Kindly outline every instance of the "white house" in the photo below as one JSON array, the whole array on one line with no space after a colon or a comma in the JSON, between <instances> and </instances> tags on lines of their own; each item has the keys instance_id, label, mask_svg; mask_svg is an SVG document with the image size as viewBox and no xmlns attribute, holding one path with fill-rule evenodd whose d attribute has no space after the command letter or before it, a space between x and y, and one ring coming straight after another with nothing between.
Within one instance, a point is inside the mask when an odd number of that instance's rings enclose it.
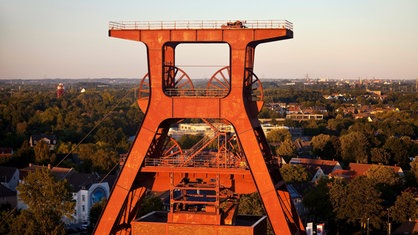
<instances>
[{"instance_id":1,"label":"white house","mask_svg":"<svg viewBox=\"0 0 418 235\"><path fill-rule=\"evenodd\" d=\"M63 221L67 224L74 224L88 222L90 209L95 203L100 201L105 198L107 199L110 194L110 190L115 180L115 176L107 176L106 178L96 173L80 173L71 168L53 167L48 166L55 178L62 180L66 179L71 189L73 199L76 203L73 218L63 218ZM24 177L30 172L38 168L47 167L45 166L39 166L31 164L29 167L21 169L21 180L24 181ZM18 200L18 209L25 209L28 207L22 201Z\"/></svg>"},{"instance_id":2,"label":"white house","mask_svg":"<svg viewBox=\"0 0 418 235\"><path fill-rule=\"evenodd\" d=\"M75 211L73 215L74 222L77 223L88 222L89 218L90 209L95 203L99 202L104 198L108 198L110 193L109 183L105 182L103 183L97 183L91 184L88 189L81 189L77 192L73 192L73 198L76 202L76 206Z\"/></svg>"}]
</instances>

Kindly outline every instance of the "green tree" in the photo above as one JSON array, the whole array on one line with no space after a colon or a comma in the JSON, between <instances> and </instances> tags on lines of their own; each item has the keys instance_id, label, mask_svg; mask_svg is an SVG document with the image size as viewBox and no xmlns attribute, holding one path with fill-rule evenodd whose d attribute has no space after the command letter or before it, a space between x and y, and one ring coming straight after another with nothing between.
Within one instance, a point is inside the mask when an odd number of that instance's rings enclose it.
<instances>
[{"instance_id":1,"label":"green tree","mask_svg":"<svg viewBox=\"0 0 418 235\"><path fill-rule=\"evenodd\" d=\"M329 191L330 199L333 208L333 212L335 213L337 219L342 221L346 219L346 216L344 212L350 208L347 208L347 204L345 203L347 195L347 186L345 181L341 179L335 179L335 180L331 182Z\"/></svg>"},{"instance_id":2,"label":"green tree","mask_svg":"<svg viewBox=\"0 0 418 235\"><path fill-rule=\"evenodd\" d=\"M331 184L330 195L331 202L333 206L333 210L335 213L337 218L353 225L364 227L368 219L369 219L371 227L379 229L382 223L380 215L383 213L383 209L381 205L382 199L380 199L381 193L374 188L374 184L371 180L364 176L360 176L353 179L346 185L340 181L336 181Z\"/></svg>"},{"instance_id":3,"label":"green tree","mask_svg":"<svg viewBox=\"0 0 418 235\"><path fill-rule=\"evenodd\" d=\"M329 180L321 178L315 186L315 187L308 191L303 198L303 204L308 210L309 216L313 217L317 221L330 221L335 216L333 212L329 194L329 188L328 186Z\"/></svg>"},{"instance_id":4,"label":"green tree","mask_svg":"<svg viewBox=\"0 0 418 235\"><path fill-rule=\"evenodd\" d=\"M296 147L292 141L291 139L285 139L276 150L276 154L285 158L285 159L289 159L296 156Z\"/></svg>"},{"instance_id":5,"label":"green tree","mask_svg":"<svg viewBox=\"0 0 418 235\"><path fill-rule=\"evenodd\" d=\"M105 208L107 201L105 198L98 202L94 203L90 209L89 216L89 223L90 221L89 227L94 228L99 220L103 210Z\"/></svg>"},{"instance_id":6,"label":"green tree","mask_svg":"<svg viewBox=\"0 0 418 235\"><path fill-rule=\"evenodd\" d=\"M35 146L34 147L35 159L36 163L40 163L43 164L47 163L51 163L53 162L51 158L52 155L50 151L49 146L47 142L40 140L42 141L37 142Z\"/></svg>"},{"instance_id":7,"label":"green tree","mask_svg":"<svg viewBox=\"0 0 418 235\"><path fill-rule=\"evenodd\" d=\"M347 129L350 125L354 123L354 122L352 119L348 118L343 118L342 115L339 114L335 119L329 119L327 123L327 129L333 132L338 135L340 134L342 130Z\"/></svg>"},{"instance_id":8,"label":"green tree","mask_svg":"<svg viewBox=\"0 0 418 235\"><path fill-rule=\"evenodd\" d=\"M414 221L418 218L417 209L417 204L412 193L403 191L402 194L397 197L395 203L390 209L390 215L393 219L395 221L401 223L410 221Z\"/></svg>"},{"instance_id":9,"label":"green tree","mask_svg":"<svg viewBox=\"0 0 418 235\"><path fill-rule=\"evenodd\" d=\"M322 134L318 134L320 135L314 136L312 137L311 144L313 148L313 151L316 155L321 156L327 145L330 141L330 135Z\"/></svg>"},{"instance_id":10,"label":"green tree","mask_svg":"<svg viewBox=\"0 0 418 235\"><path fill-rule=\"evenodd\" d=\"M190 135L186 134L181 137L178 142L182 149L188 149L194 146L197 142L203 138L203 135Z\"/></svg>"},{"instance_id":11,"label":"green tree","mask_svg":"<svg viewBox=\"0 0 418 235\"><path fill-rule=\"evenodd\" d=\"M7 207L5 204L1 204L3 205L0 205L0 234L12 234L11 232L12 226L17 216L17 211L13 209L12 211L10 204L7 204Z\"/></svg>"},{"instance_id":12,"label":"green tree","mask_svg":"<svg viewBox=\"0 0 418 235\"><path fill-rule=\"evenodd\" d=\"M145 195L140 208L138 212L137 216L140 217L149 213L153 211L159 211L163 209L163 201L158 197L154 194L150 192L151 193L149 193Z\"/></svg>"},{"instance_id":13,"label":"green tree","mask_svg":"<svg viewBox=\"0 0 418 235\"><path fill-rule=\"evenodd\" d=\"M394 172L392 168L381 165L374 165L364 174L376 184L378 184L390 186L394 186L400 183L400 180L399 175Z\"/></svg>"},{"instance_id":14,"label":"green tree","mask_svg":"<svg viewBox=\"0 0 418 235\"><path fill-rule=\"evenodd\" d=\"M392 136L387 139L387 140L383 146L384 149L391 154L392 163L396 164L400 166L405 169L409 169L409 153L411 145L410 142L410 138L402 137L404 138L399 138Z\"/></svg>"},{"instance_id":15,"label":"green tree","mask_svg":"<svg viewBox=\"0 0 418 235\"><path fill-rule=\"evenodd\" d=\"M307 182L309 181L311 177L309 173L306 169L306 168L301 165L289 164L285 164L280 168L280 172L283 178L286 183L298 183Z\"/></svg>"},{"instance_id":16,"label":"green tree","mask_svg":"<svg viewBox=\"0 0 418 235\"><path fill-rule=\"evenodd\" d=\"M390 153L388 153L385 149L381 148L372 148L371 151L371 162L374 163L379 163L387 165L390 163Z\"/></svg>"},{"instance_id":17,"label":"green tree","mask_svg":"<svg viewBox=\"0 0 418 235\"><path fill-rule=\"evenodd\" d=\"M318 135L313 137L311 141L312 148L315 155L320 157L323 159L329 159L327 160L335 159L339 159L340 145L338 137L324 134L320 134Z\"/></svg>"},{"instance_id":18,"label":"green tree","mask_svg":"<svg viewBox=\"0 0 418 235\"><path fill-rule=\"evenodd\" d=\"M239 203L238 214L247 215L265 215L265 211L263 206L261 202L261 199L258 192L254 192L254 193L242 195L240 198Z\"/></svg>"},{"instance_id":19,"label":"green tree","mask_svg":"<svg viewBox=\"0 0 418 235\"><path fill-rule=\"evenodd\" d=\"M368 150L369 144L367 138L360 132L351 132L347 134L340 137L342 159L347 162L369 163L368 162Z\"/></svg>"},{"instance_id":20,"label":"green tree","mask_svg":"<svg viewBox=\"0 0 418 235\"><path fill-rule=\"evenodd\" d=\"M64 234L64 225L61 219L64 216L71 217L74 209L74 203L69 192L66 180L58 181L56 180L48 169L42 168L28 174L23 183L16 188L20 191L19 197L24 203L28 205L28 209L23 211L14 222L12 231L18 234Z\"/></svg>"},{"instance_id":21,"label":"green tree","mask_svg":"<svg viewBox=\"0 0 418 235\"><path fill-rule=\"evenodd\" d=\"M90 158L92 162L92 170L97 172L101 172L105 173L109 171L117 164L118 164L118 153L111 148L109 145L101 146L98 144L96 144L96 150L94 154L90 156Z\"/></svg>"},{"instance_id":22,"label":"green tree","mask_svg":"<svg viewBox=\"0 0 418 235\"><path fill-rule=\"evenodd\" d=\"M411 172L415 177L416 182L418 185L418 157L415 157L413 161L411 163Z\"/></svg>"},{"instance_id":23,"label":"green tree","mask_svg":"<svg viewBox=\"0 0 418 235\"><path fill-rule=\"evenodd\" d=\"M91 172L93 171L106 173L110 170L117 164L118 160L118 154L108 143L99 142L95 144L89 143L91 144L81 144L78 149L77 152L82 163L79 170L85 172Z\"/></svg>"},{"instance_id":24,"label":"green tree","mask_svg":"<svg viewBox=\"0 0 418 235\"><path fill-rule=\"evenodd\" d=\"M239 200L238 214L243 215L256 215L260 216L262 215L266 215L266 213L259 194L258 192L254 192L254 193L242 195L241 196ZM269 221L267 221L267 235L273 235L274 233L272 229L271 225Z\"/></svg>"},{"instance_id":25,"label":"green tree","mask_svg":"<svg viewBox=\"0 0 418 235\"><path fill-rule=\"evenodd\" d=\"M365 174L367 178L368 178L374 183L374 187L381 192L381 197L385 202L385 204L391 204L399 191L400 190L401 180L398 174L394 172L392 168L381 165L373 165Z\"/></svg>"},{"instance_id":26,"label":"green tree","mask_svg":"<svg viewBox=\"0 0 418 235\"><path fill-rule=\"evenodd\" d=\"M292 138L291 133L286 129L274 129L267 133L267 134L266 138L269 143L275 145L279 144L279 143Z\"/></svg>"}]
</instances>

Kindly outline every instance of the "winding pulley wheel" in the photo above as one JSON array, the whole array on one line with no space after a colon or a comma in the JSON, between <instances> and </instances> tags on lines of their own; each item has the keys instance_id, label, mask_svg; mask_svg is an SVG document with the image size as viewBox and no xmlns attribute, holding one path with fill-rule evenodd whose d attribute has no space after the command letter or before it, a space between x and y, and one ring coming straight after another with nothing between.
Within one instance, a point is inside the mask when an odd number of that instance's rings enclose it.
<instances>
[{"instance_id":1,"label":"winding pulley wheel","mask_svg":"<svg viewBox=\"0 0 418 235\"><path fill-rule=\"evenodd\" d=\"M166 94L170 95L177 91L189 91L193 94L194 87L193 83L189 76L181 69L174 66L166 66L164 72L164 82L165 86ZM148 107L148 103L150 94L149 72L142 77L139 87L137 91L137 101L139 106L144 113Z\"/></svg>"}]
</instances>

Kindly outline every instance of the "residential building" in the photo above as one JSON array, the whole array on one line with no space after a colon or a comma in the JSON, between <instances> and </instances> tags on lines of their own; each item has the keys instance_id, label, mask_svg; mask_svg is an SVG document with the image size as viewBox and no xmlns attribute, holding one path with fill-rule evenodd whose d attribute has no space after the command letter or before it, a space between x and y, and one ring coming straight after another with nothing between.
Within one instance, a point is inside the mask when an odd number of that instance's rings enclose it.
<instances>
[{"instance_id":1,"label":"residential building","mask_svg":"<svg viewBox=\"0 0 418 235\"><path fill-rule=\"evenodd\" d=\"M354 163L350 163L349 166L349 170L353 171L354 173L353 177L364 175L365 175L368 170L374 166L383 166L389 168L390 168L401 177L405 176L404 175L404 173L401 167L397 166L389 166L377 164L366 164Z\"/></svg>"},{"instance_id":2,"label":"residential building","mask_svg":"<svg viewBox=\"0 0 418 235\"><path fill-rule=\"evenodd\" d=\"M0 157L10 157L12 156L14 152L13 153L13 148L9 147L0 147Z\"/></svg>"},{"instance_id":3,"label":"residential building","mask_svg":"<svg viewBox=\"0 0 418 235\"><path fill-rule=\"evenodd\" d=\"M66 177L66 178L71 187L73 199L76 201L75 211L73 215L73 223L77 223L88 222L89 218L90 209L95 203L99 202L103 199L107 199L110 194L110 189L113 184L114 179L110 180L112 185L109 185L108 179L102 182L102 176L95 174L90 174L84 173L74 172Z\"/></svg>"},{"instance_id":4,"label":"residential building","mask_svg":"<svg viewBox=\"0 0 418 235\"><path fill-rule=\"evenodd\" d=\"M19 183L19 171L17 168L13 167L0 166L0 184L13 191L16 191L16 188Z\"/></svg>"},{"instance_id":5,"label":"residential building","mask_svg":"<svg viewBox=\"0 0 418 235\"><path fill-rule=\"evenodd\" d=\"M288 184L287 187L291 199L299 216L301 216L301 217L306 215L308 211L307 210L304 206L303 203L303 196L295 186L296 185L290 184Z\"/></svg>"},{"instance_id":6,"label":"residential building","mask_svg":"<svg viewBox=\"0 0 418 235\"><path fill-rule=\"evenodd\" d=\"M39 141L43 141L47 143L50 147L50 150L54 150L56 145L57 145L57 136L55 135L40 134L36 135L31 135L30 138L29 143L31 147L34 147Z\"/></svg>"},{"instance_id":7,"label":"residential building","mask_svg":"<svg viewBox=\"0 0 418 235\"><path fill-rule=\"evenodd\" d=\"M299 121L317 120L323 120L324 116L323 114L287 114L286 117L286 119L289 119Z\"/></svg>"},{"instance_id":8,"label":"residential building","mask_svg":"<svg viewBox=\"0 0 418 235\"><path fill-rule=\"evenodd\" d=\"M73 198L76 203L73 218L64 218L63 221L67 224L88 222L90 209L95 203L100 201L105 198L107 199L110 194L110 190L116 178L115 176L111 175L105 177L96 173L82 173L78 172L72 168L55 167L47 166L42 166L30 164L29 166L20 170L21 180L22 182L29 172L35 171L36 169L48 167L56 179L61 180L66 180L69 184ZM28 207L22 201L18 201L16 206L20 209L25 209Z\"/></svg>"},{"instance_id":9,"label":"residential building","mask_svg":"<svg viewBox=\"0 0 418 235\"><path fill-rule=\"evenodd\" d=\"M2 184L0 184L0 206L4 206L5 205L10 207L11 208L15 208L17 205L17 192L12 190L8 188Z\"/></svg>"},{"instance_id":10,"label":"residential building","mask_svg":"<svg viewBox=\"0 0 418 235\"><path fill-rule=\"evenodd\" d=\"M343 168L341 166L338 161L330 160L315 159L301 158L292 158L289 163L289 164L293 164L297 165L298 164L304 166L309 173L311 174L312 178L311 177L311 182L315 182L319 180L322 176L327 178L330 173Z\"/></svg>"}]
</instances>

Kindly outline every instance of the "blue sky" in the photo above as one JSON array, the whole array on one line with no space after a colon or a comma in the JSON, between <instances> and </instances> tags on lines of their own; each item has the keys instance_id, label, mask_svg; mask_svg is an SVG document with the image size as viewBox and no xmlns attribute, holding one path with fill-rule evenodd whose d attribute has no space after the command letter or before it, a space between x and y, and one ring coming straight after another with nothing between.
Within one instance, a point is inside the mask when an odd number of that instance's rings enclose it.
<instances>
[{"instance_id":1,"label":"blue sky","mask_svg":"<svg viewBox=\"0 0 418 235\"><path fill-rule=\"evenodd\" d=\"M108 21L203 20L266 20L285 19L294 23L294 39L264 44L256 48L255 73L261 78L303 78L308 74L310 78L351 79L369 79L373 78L390 79L418 79L418 0L394 0L306 1L296 0L290 1L268 0L253 1L243 0L222 1L218 0L204 1L193 0L161 1L136 1L76 0L66 1L50 0L25 1L21 0L0 0L0 79L41 78L141 78L146 72L146 55L145 46L141 43L107 37ZM176 50L179 64L224 64L228 59L226 46L213 45L200 48L183 47ZM188 68L183 68L193 78L210 77L217 68L199 70Z\"/></svg>"}]
</instances>

